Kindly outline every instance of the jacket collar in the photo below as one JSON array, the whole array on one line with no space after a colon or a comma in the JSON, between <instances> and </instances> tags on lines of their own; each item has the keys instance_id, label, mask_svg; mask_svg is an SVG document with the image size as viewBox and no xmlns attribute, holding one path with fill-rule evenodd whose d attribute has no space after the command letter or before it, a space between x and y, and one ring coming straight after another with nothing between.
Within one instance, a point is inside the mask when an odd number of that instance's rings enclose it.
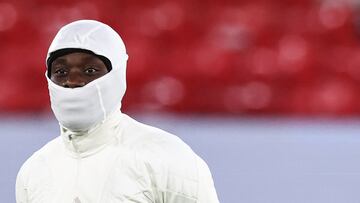
<instances>
[{"instance_id":1,"label":"jacket collar","mask_svg":"<svg viewBox=\"0 0 360 203\"><path fill-rule=\"evenodd\" d=\"M62 139L66 149L69 151L72 156L79 157L84 157L89 156L99 151L105 147L105 146L113 141L119 133L121 133L124 115L120 111L116 111L109 116L105 121L95 126L88 131L76 132L70 130L60 126L61 134Z\"/></svg>"}]
</instances>

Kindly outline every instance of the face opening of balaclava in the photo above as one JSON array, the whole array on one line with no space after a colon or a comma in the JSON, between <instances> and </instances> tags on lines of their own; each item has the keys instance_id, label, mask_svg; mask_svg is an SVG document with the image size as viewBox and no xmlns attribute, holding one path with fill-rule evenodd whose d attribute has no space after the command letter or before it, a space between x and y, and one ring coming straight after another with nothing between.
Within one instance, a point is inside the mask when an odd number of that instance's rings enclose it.
<instances>
[{"instance_id":1,"label":"face opening of balaclava","mask_svg":"<svg viewBox=\"0 0 360 203\"><path fill-rule=\"evenodd\" d=\"M126 53L126 48L120 36L109 26L100 22L92 20L79 20L66 25L61 28L50 45L46 61L48 69L46 75L48 83L51 105L54 114L61 126L72 131L85 131L89 130L96 125L106 120L109 115L121 108L121 101L126 89L126 65L128 57ZM51 81L48 73L51 66L51 61L58 57L58 53L63 54L69 51L80 50L89 51L104 61L109 60L105 64L110 71L105 75L89 83L82 87L74 88L65 88L58 85Z\"/></svg>"},{"instance_id":2,"label":"face opening of balaclava","mask_svg":"<svg viewBox=\"0 0 360 203\"><path fill-rule=\"evenodd\" d=\"M89 50L80 49L76 48L64 48L66 49L62 49L52 52L48 58L46 64L47 62L47 75L50 79L51 74L52 64L53 61L62 56L64 56L73 53L84 53L89 54L95 56L101 60L105 65L109 73L112 69L112 66L110 60L104 56L98 55Z\"/></svg>"}]
</instances>

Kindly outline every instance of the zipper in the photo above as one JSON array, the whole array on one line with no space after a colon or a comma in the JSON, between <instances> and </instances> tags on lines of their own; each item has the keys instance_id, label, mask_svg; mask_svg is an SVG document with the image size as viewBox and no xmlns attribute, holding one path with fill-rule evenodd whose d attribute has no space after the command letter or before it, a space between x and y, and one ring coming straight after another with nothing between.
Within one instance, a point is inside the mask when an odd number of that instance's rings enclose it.
<instances>
[{"instance_id":1,"label":"zipper","mask_svg":"<svg viewBox=\"0 0 360 203\"><path fill-rule=\"evenodd\" d=\"M81 157L77 147L75 143L74 136L73 134L69 134L68 138L71 143L71 144L74 149L76 157L76 166L75 164L76 170L74 179L73 194L73 202L76 203L81 203L80 199L79 198L79 189L78 191L79 185L79 175L80 173Z\"/></svg>"}]
</instances>

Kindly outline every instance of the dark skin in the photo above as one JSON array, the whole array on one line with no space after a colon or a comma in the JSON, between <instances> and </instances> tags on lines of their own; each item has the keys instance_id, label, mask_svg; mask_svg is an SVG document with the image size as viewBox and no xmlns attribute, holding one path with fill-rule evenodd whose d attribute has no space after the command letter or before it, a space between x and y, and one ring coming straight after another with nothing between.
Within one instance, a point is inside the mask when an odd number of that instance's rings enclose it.
<instances>
[{"instance_id":1,"label":"dark skin","mask_svg":"<svg viewBox=\"0 0 360 203\"><path fill-rule=\"evenodd\" d=\"M71 53L57 58L52 62L51 66L50 79L56 84L63 87L68 88L73 88L82 87L94 80L101 77L107 73L108 73L108 69L101 59L95 56L90 54L79 52L74 52L76 53Z\"/></svg>"}]
</instances>

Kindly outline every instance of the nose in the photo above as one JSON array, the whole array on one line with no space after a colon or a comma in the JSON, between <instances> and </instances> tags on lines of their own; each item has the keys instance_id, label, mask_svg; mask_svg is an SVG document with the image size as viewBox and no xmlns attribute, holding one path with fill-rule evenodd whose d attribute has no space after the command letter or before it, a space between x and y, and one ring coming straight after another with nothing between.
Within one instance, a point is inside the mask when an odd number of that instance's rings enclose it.
<instances>
[{"instance_id":1,"label":"nose","mask_svg":"<svg viewBox=\"0 0 360 203\"><path fill-rule=\"evenodd\" d=\"M85 81L79 73L69 73L69 74L66 81L64 82L62 86L66 88L75 88L82 87L86 85L86 82Z\"/></svg>"}]
</instances>

